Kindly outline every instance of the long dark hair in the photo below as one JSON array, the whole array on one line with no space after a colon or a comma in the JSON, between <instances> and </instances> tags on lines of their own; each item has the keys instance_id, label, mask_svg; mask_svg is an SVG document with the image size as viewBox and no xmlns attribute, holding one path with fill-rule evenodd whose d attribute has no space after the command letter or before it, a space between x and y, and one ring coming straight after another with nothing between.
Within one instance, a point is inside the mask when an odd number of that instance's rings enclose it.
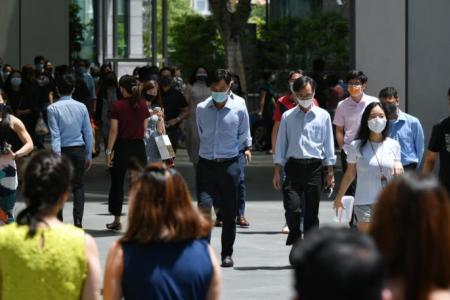
<instances>
[{"instance_id":1,"label":"long dark hair","mask_svg":"<svg viewBox=\"0 0 450 300\"><path fill-rule=\"evenodd\" d=\"M356 139L362 140L361 141L360 148L367 144L368 139L369 141L370 134L370 130L368 126L368 122L369 118L371 112L374 107L379 106L383 111L385 115L386 116L387 116L386 112L383 107L379 102L372 102L366 107L361 118L361 121L359 130ZM384 141L386 138L388 134L388 127L389 123L387 121L386 126L382 132L382 140Z\"/></svg>"},{"instance_id":2,"label":"long dark hair","mask_svg":"<svg viewBox=\"0 0 450 300\"><path fill-rule=\"evenodd\" d=\"M70 189L70 185L73 169L71 162L66 158L49 151L40 151L33 156L26 167L24 175L24 195L27 200L27 207L18 214L16 222L20 225L29 225L28 237L32 237L36 234L38 222L42 221L42 218L56 206L61 196Z\"/></svg>"},{"instance_id":3,"label":"long dark hair","mask_svg":"<svg viewBox=\"0 0 450 300\"><path fill-rule=\"evenodd\" d=\"M197 81L197 80L196 76L199 69L203 69L205 70L207 75L209 75L208 69L205 67L201 65L197 65L199 66L195 67L189 79L189 84L192 85ZM208 80L205 82L208 87L209 85L209 80Z\"/></svg>"},{"instance_id":4,"label":"long dark hair","mask_svg":"<svg viewBox=\"0 0 450 300\"><path fill-rule=\"evenodd\" d=\"M126 90L131 96L129 99L130 103L133 108L137 108L141 99L141 88L138 80L134 77L130 75L124 75L120 78L119 82L119 86Z\"/></svg>"},{"instance_id":5,"label":"long dark hair","mask_svg":"<svg viewBox=\"0 0 450 300\"><path fill-rule=\"evenodd\" d=\"M403 282L404 299L413 300L420 300L429 299L429 294L435 289L450 289L450 201L446 189L440 185L437 179L432 176L426 176L412 172L394 179L384 190L380 195L375 205L372 223L370 231L385 259L388 274L392 280L398 279Z\"/></svg>"}]
</instances>

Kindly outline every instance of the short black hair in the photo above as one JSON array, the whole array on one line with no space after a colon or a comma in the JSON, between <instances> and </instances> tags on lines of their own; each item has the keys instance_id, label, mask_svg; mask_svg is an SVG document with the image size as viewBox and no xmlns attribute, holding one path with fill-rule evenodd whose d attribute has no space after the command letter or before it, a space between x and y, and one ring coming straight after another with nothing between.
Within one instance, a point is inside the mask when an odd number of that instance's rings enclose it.
<instances>
[{"instance_id":1,"label":"short black hair","mask_svg":"<svg viewBox=\"0 0 450 300\"><path fill-rule=\"evenodd\" d=\"M450 87L448 90L448 96L450 96Z\"/></svg>"},{"instance_id":2,"label":"short black hair","mask_svg":"<svg viewBox=\"0 0 450 300\"><path fill-rule=\"evenodd\" d=\"M347 73L346 80L347 84L350 80L355 79L357 79L363 84L367 83L368 79L368 78L362 71L356 70L352 70Z\"/></svg>"},{"instance_id":3,"label":"short black hair","mask_svg":"<svg viewBox=\"0 0 450 300\"><path fill-rule=\"evenodd\" d=\"M294 74L298 74L302 76L304 75L304 71L300 69L296 69L298 70L293 70L289 72L288 76L288 80L290 80Z\"/></svg>"},{"instance_id":4,"label":"short black hair","mask_svg":"<svg viewBox=\"0 0 450 300\"><path fill-rule=\"evenodd\" d=\"M381 98L385 99L393 97L396 98L398 98L398 94L397 90L393 87L385 87L379 92L379 96L378 96L381 100Z\"/></svg>"},{"instance_id":5,"label":"short black hair","mask_svg":"<svg viewBox=\"0 0 450 300\"><path fill-rule=\"evenodd\" d=\"M293 86L293 87L294 92L297 92L303 89L304 88L309 84L311 85L313 92L315 91L316 87L316 82L311 77L307 76L302 76L294 81Z\"/></svg>"},{"instance_id":6,"label":"short black hair","mask_svg":"<svg viewBox=\"0 0 450 300\"><path fill-rule=\"evenodd\" d=\"M218 83L223 80L229 85L232 79L232 76L230 71L226 69L217 69L211 74L211 78L210 83L213 84Z\"/></svg>"},{"instance_id":7,"label":"short black hair","mask_svg":"<svg viewBox=\"0 0 450 300\"><path fill-rule=\"evenodd\" d=\"M344 228L329 228L314 229L307 234L304 239L295 244L291 254L292 262L295 269L295 287L299 298L303 300L327 300L331 299L340 300L380 300L383 287L384 275L384 267L382 257L378 251L372 238L357 231Z\"/></svg>"},{"instance_id":8,"label":"short black hair","mask_svg":"<svg viewBox=\"0 0 450 300\"><path fill-rule=\"evenodd\" d=\"M74 75L70 73L66 73L56 79L56 85L61 95L68 95L72 94L76 84L76 80Z\"/></svg>"},{"instance_id":9,"label":"short black hair","mask_svg":"<svg viewBox=\"0 0 450 300\"><path fill-rule=\"evenodd\" d=\"M44 56L38 55L39 56L35 56L34 59L34 64L40 63L42 60L45 62L45 60Z\"/></svg>"}]
</instances>

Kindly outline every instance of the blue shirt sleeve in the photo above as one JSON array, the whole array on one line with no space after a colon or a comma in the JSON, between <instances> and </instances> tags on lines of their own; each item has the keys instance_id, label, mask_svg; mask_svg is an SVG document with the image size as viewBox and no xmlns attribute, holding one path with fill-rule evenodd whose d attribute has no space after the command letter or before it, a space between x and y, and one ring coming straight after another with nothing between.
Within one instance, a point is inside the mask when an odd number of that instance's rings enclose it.
<instances>
[{"instance_id":1,"label":"blue shirt sleeve","mask_svg":"<svg viewBox=\"0 0 450 300\"><path fill-rule=\"evenodd\" d=\"M56 117L56 113L52 108L51 106L47 108L47 120L51 135L51 145L53 152L54 152L60 155L61 153L61 138L60 131Z\"/></svg>"},{"instance_id":2,"label":"blue shirt sleeve","mask_svg":"<svg viewBox=\"0 0 450 300\"><path fill-rule=\"evenodd\" d=\"M326 117L325 123L326 122L324 130L325 130L324 151L325 158L323 160L323 165L327 166L335 164L336 160L335 150L334 145L334 140L331 121L331 120L328 114Z\"/></svg>"},{"instance_id":3,"label":"blue shirt sleeve","mask_svg":"<svg viewBox=\"0 0 450 300\"><path fill-rule=\"evenodd\" d=\"M286 159L285 155L287 148L287 133L286 120L285 115L283 115L277 136L275 152L274 159L274 164L278 164L279 165L284 166Z\"/></svg>"},{"instance_id":4,"label":"blue shirt sleeve","mask_svg":"<svg viewBox=\"0 0 450 300\"><path fill-rule=\"evenodd\" d=\"M416 120L416 122L414 124L416 128L415 129L415 149L417 154L418 160L417 168L419 168L420 165L423 158L425 144L424 146L424 134L423 129L421 125L419 120Z\"/></svg>"},{"instance_id":5,"label":"blue shirt sleeve","mask_svg":"<svg viewBox=\"0 0 450 300\"><path fill-rule=\"evenodd\" d=\"M86 155L86 159L88 160L92 160L93 140L93 138L92 129L88 112L85 106L84 108L84 117L82 125L82 130L83 138L85 143Z\"/></svg>"},{"instance_id":6,"label":"blue shirt sleeve","mask_svg":"<svg viewBox=\"0 0 450 300\"><path fill-rule=\"evenodd\" d=\"M252 143L252 141L250 133L249 118L248 112L246 108L244 108L242 112L242 117L241 121L239 125L238 135L238 140L240 145L244 145L246 147L250 147Z\"/></svg>"}]
</instances>

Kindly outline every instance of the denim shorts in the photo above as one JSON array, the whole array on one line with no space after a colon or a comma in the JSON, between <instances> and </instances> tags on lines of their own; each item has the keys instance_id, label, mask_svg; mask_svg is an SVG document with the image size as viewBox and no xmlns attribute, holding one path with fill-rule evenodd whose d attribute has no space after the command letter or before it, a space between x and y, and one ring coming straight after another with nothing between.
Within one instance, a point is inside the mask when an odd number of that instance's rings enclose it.
<instances>
[{"instance_id":1,"label":"denim shorts","mask_svg":"<svg viewBox=\"0 0 450 300\"><path fill-rule=\"evenodd\" d=\"M354 212L356 216L358 222L361 222L370 223L373 211L373 204L370 204L366 205L355 205L354 208Z\"/></svg>"}]
</instances>

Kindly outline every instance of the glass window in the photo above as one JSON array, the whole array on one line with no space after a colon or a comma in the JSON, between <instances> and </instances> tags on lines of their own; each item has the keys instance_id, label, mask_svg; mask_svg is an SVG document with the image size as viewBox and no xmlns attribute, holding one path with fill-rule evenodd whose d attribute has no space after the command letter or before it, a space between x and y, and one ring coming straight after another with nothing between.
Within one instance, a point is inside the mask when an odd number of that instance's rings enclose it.
<instances>
[{"instance_id":1,"label":"glass window","mask_svg":"<svg viewBox=\"0 0 450 300\"><path fill-rule=\"evenodd\" d=\"M195 9L200 12L203 12L207 11L207 5L206 1L208 0L196 0L195 5Z\"/></svg>"}]
</instances>

